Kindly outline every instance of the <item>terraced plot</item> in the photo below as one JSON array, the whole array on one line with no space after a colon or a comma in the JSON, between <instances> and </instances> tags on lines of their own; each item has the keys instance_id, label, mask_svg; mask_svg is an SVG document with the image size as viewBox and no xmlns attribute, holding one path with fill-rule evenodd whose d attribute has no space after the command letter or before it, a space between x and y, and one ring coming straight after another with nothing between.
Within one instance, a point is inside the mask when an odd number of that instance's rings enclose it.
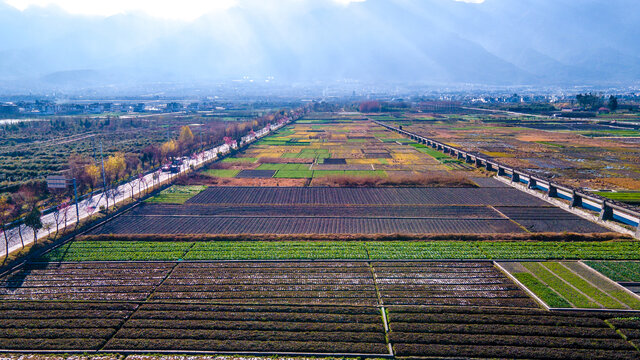
<instances>
[{"instance_id":1,"label":"terraced plot","mask_svg":"<svg viewBox=\"0 0 640 360\"><path fill-rule=\"evenodd\" d=\"M572 359L637 359L639 355L636 349L628 342L622 339L604 320L615 317L615 313L606 313L548 312L536 309L523 309L489 308L415 306L417 307L387 307L390 330L389 338L393 346L396 356L484 358Z\"/></svg>"}]
</instances>

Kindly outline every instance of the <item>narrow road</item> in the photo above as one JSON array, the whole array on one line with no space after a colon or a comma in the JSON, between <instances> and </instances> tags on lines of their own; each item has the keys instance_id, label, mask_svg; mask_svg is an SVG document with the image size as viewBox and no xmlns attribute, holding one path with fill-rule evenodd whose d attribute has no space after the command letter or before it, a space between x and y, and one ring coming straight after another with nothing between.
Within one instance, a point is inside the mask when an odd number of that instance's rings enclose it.
<instances>
[{"instance_id":1,"label":"narrow road","mask_svg":"<svg viewBox=\"0 0 640 360\"><path fill-rule=\"evenodd\" d=\"M195 157L183 163L179 173L167 173L159 171L149 174L119 186L114 190L116 194L115 199L116 203L135 197L157 184L169 182L177 176L189 170L191 166L195 167L228 153L231 149L229 145L225 144L199 153ZM37 232L37 239L46 237L56 232L56 222L61 232L67 226L74 226L77 220L75 203L70 203L69 207L60 211L58 217L53 213L45 215L41 218L44 228ZM22 248L22 244L27 245L32 243L34 238L33 230L22 225L6 231L9 245L9 253ZM107 200L104 191L89 198L82 200L78 204L78 211L81 220L94 215L101 207L107 205ZM239 144L241 146L264 136L278 129L287 123L270 126L255 132L255 136L248 135L242 138ZM0 255L4 256L6 252L4 238L0 236ZM108 201L110 208L114 203L113 198L109 197ZM158 177L154 180L155 173Z\"/></svg>"}]
</instances>

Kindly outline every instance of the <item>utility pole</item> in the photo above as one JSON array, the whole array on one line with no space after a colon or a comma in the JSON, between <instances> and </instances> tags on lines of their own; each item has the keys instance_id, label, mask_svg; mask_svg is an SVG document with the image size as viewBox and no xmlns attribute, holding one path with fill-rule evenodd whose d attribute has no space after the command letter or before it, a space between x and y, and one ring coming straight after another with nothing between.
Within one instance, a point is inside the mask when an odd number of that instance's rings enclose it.
<instances>
[{"instance_id":1,"label":"utility pole","mask_svg":"<svg viewBox=\"0 0 640 360\"><path fill-rule=\"evenodd\" d=\"M76 228L79 224L80 220L79 215L79 211L78 198L77 191L76 178L73 178L74 195L75 199L76 215Z\"/></svg>"},{"instance_id":2,"label":"utility pole","mask_svg":"<svg viewBox=\"0 0 640 360\"><path fill-rule=\"evenodd\" d=\"M102 142L101 140L100 145L101 161L102 167L103 187L103 192L105 196L106 200L106 210L108 214L108 195L106 191L106 180L104 164L103 151Z\"/></svg>"}]
</instances>

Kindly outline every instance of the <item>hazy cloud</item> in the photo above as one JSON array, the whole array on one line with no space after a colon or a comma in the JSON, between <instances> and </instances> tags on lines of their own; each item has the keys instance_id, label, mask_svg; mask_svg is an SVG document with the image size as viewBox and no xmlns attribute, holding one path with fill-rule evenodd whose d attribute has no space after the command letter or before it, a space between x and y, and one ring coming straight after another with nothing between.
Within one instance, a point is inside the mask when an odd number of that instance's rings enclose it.
<instances>
[{"instance_id":1,"label":"hazy cloud","mask_svg":"<svg viewBox=\"0 0 640 360\"><path fill-rule=\"evenodd\" d=\"M154 17L185 21L191 21L210 13L228 9L239 4L246 4L247 0L183 0L179 1L165 0L111 0L105 1L83 0L6 0L6 3L22 11L34 6L39 7L56 6L71 14L98 16L109 16L129 13L142 12ZM286 8L293 3L298 6L316 4L321 2L306 0L283 1L279 0L264 0L253 4L258 6L281 10ZM355 2L363 2L367 0L324 0L325 3L343 5L345 6Z\"/></svg>"}]
</instances>

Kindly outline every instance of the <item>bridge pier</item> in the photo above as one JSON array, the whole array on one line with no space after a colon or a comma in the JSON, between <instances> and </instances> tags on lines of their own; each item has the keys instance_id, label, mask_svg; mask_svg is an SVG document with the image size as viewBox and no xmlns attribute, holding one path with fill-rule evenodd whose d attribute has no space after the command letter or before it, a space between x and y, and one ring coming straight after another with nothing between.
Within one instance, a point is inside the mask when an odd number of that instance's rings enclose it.
<instances>
[{"instance_id":1,"label":"bridge pier","mask_svg":"<svg viewBox=\"0 0 640 360\"><path fill-rule=\"evenodd\" d=\"M463 156L461 152L459 150L457 153L457 159L463 159Z\"/></svg>"},{"instance_id":2,"label":"bridge pier","mask_svg":"<svg viewBox=\"0 0 640 360\"><path fill-rule=\"evenodd\" d=\"M536 188L537 184L536 180L535 180L530 177L529 176L529 181L527 187L528 189L532 189Z\"/></svg>"},{"instance_id":3,"label":"bridge pier","mask_svg":"<svg viewBox=\"0 0 640 360\"><path fill-rule=\"evenodd\" d=\"M603 221L604 220L609 220L613 219L613 209L606 204L606 202L605 201L602 205L602 208L599 215L599 220Z\"/></svg>"},{"instance_id":4,"label":"bridge pier","mask_svg":"<svg viewBox=\"0 0 640 360\"><path fill-rule=\"evenodd\" d=\"M491 171L495 171L492 164L487 162L486 163L486 170Z\"/></svg>"},{"instance_id":5,"label":"bridge pier","mask_svg":"<svg viewBox=\"0 0 640 360\"><path fill-rule=\"evenodd\" d=\"M577 193L576 195L575 189L572 193L572 198L571 202L570 207L577 207L582 205L582 197L580 197Z\"/></svg>"},{"instance_id":6,"label":"bridge pier","mask_svg":"<svg viewBox=\"0 0 640 360\"><path fill-rule=\"evenodd\" d=\"M482 163L480 159L476 157L475 162L475 166L479 168L480 167L482 166Z\"/></svg>"},{"instance_id":7,"label":"bridge pier","mask_svg":"<svg viewBox=\"0 0 640 360\"><path fill-rule=\"evenodd\" d=\"M520 180L520 176L516 172L512 170L512 174L511 181L514 182L519 182Z\"/></svg>"}]
</instances>

